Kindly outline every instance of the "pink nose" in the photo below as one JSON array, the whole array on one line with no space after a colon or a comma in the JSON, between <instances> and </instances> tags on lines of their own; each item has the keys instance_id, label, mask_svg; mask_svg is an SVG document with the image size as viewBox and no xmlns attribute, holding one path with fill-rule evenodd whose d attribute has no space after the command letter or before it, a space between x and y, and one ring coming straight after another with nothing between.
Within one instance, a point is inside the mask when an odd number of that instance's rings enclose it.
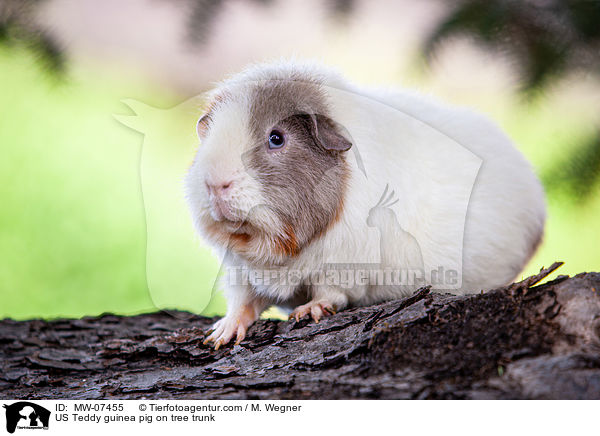
<instances>
[{"instance_id":1,"label":"pink nose","mask_svg":"<svg viewBox=\"0 0 600 436\"><path fill-rule=\"evenodd\" d=\"M207 180L206 184L208 191L213 195L217 196L221 196L223 195L232 187L233 183L232 181L223 182L215 183L209 183Z\"/></svg>"}]
</instances>

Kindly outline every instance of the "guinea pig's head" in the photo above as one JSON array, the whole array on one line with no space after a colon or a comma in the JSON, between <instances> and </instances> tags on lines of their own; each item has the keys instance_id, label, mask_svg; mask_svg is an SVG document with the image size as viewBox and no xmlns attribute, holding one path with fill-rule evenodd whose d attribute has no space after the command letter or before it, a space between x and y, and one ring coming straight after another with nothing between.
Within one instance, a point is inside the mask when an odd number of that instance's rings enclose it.
<instances>
[{"instance_id":1,"label":"guinea pig's head","mask_svg":"<svg viewBox=\"0 0 600 436\"><path fill-rule=\"evenodd\" d=\"M201 144L186 180L187 197L196 226L203 235L215 244L231 250L254 263L277 264L297 255L312 241L322 235L341 216L349 171L344 154L352 145L346 131L329 116L327 94L318 81L274 78L264 80L238 81L222 86L215 91L206 113L199 120L197 129Z\"/></svg>"}]
</instances>

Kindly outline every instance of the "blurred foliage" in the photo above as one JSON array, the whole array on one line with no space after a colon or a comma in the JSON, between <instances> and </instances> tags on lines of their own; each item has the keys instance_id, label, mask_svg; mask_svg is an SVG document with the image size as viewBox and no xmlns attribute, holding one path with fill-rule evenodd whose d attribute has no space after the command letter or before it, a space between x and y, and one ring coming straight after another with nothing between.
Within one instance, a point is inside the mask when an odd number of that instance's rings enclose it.
<instances>
[{"instance_id":1,"label":"blurred foliage","mask_svg":"<svg viewBox=\"0 0 600 436\"><path fill-rule=\"evenodd\" d=\"M437 27L429 37L425 45L425 53L433 53L439 41L453 34L468 34L476 37L481 41L514 57L521 71L523 88L528 91L544 86L551 80L575 69L580 69L600 73L600 1L596 0L461 0L451 7L448 15Z\"/></svg>"},{"instance_id":2,"label":"blurred foliage","mask_svg":"<svg viewBox=\"0 0 600 436\"><path fill-rule=\"evenodd\" d=\"M551 166L542 176L542 180L546 188L551 192L561 191L567 194L567 198L575 199L577 201L581 202L589 198L597 189L600 179L600 132L597 130L596 134L584 140L567 156L560 159Z\"/></svg>"},{"instance_id":3,"label":"blurred foliage","mask_svg":"<svg viewBox=\"0 0 600 436\"><path fill-rule=\"evenodd\" d=\"M212 27L218 16L225 6L228 0L188 0L189 4L189 16L187 25L188 35L188 39L193 43L203 43L208 40ZM274 0L252 0L252 2L258 5L265 6L272 4Z\"/></svg>"},{"instance_id":4,"label":"blurred foliage","mask_svg":"<svg viewBox=\"0 0 600 436\"><path fill-rule=\"evenodd\" d=\"M189 17L187 26L188 38L192 43L205 43L209 39L213 24L217 20L220 13L231 0L188 0L189 4ZM342 18L351 14L354 10L355 0L324 0L328 10L331 15ZM267 7L276 4L275 0L250 0L248 1L262 7Z\"/></svg>"},{"instance_id":5,"label":"blurred foliage","mask_svg":"<svg viewBox=\"0 0 600 436\"><path fill-rule=\"evenodd\" d=\"M47 70L54 71L63 71L65 64L64 54L58 44L35 18L35 13L40 4L46 0L2 0L0 3L0 44L8 45L21 44L27 46L45 65Z\"/></svg>"},{"instance_id":6,"label":"blurred foliage","mask_svg":"<svg viewBox=\"0 0 600 436\"><path fill-rule=\"evenodd\" d=\"M425 43L425 51L430 57L443 39L455 35L470 35L487 46L515 59L521 76L522 90L525 95L531 96L545 88L551 83L573 72L579 72L600 74L600 0L461 0L454 3L445 19L436 27ZM568 193L567 198L582 202L588 198L600 180L600 130L595 135L587 139L568 155L564 156L541 176L548 191Z\"/></svg>"}]
</instances>

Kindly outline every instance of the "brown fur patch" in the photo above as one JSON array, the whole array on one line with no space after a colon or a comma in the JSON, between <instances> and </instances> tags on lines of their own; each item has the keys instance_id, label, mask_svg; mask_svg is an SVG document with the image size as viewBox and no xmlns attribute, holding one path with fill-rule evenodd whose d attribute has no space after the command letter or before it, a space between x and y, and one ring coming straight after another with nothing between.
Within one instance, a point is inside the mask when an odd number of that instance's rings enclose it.
<instances>
[{"instance_id":1,"label":"brown fur patch","mask_svg":"<svg viewBox=\"0 0 600 436\"><path fill-rule=\"evenodd\" d=\"M321 237L335 224L340 220L343 214L345 207L345 200L346 194L348 187L348 181L350 173L349 167L346 161L344 159L343 166L344 167L341 179L341 187L342 194L339 198L339 201L335 211L335 215L332 220L330 220L327 226L322 229L319 233L312 238L309 242L311 242Z\"/></svg>"},{"instance_id":2,"label":"brown fur patch","mask_svg":"<svg viewBox=\"0 0 600 436\"><path fill-rule=\"evenodd\" d=\"M274 240L274 251L282 256L293 257L299 254L300 250L296 236L294 230L292 226L288 224L285 227L285 237L279 237Z\"/></svg>"},{"instance_id":3,"label":"brown fur patch","mask_svg":"<svg viewBox=\"0 0 600 436\"><path fill-rule=\"evenodd\" d=\"M345 151L352 145L348 134L344 128L329 118L325 91L317 83L299 80L273 80L252 84L250 89L251 101L250 128L255 146L245 153L242 160L251 174L259 180L263 194L273 212L278 216L280 222L286 223L286 235L275 243L276 252L291 256L297 255L303 248L322 235L341 217L349 170L345 157ZM273 129L283 133L286 140L284 149L274 153L268 150L268 134Z\"/></svg>"},{"instance_id":4,"label":"brown fur patch","mask_svg":"<svg viewBox=\"0 0 600 436\"><path fill-rule=\"evenodd\" d=\"M248 250L252 239L251 235L247 233L233 233L228 231L222 224L211 219L205 220L204 228L209 238L210 238L221 245L227 247L227 248L239 253L243 253Z\"/></svg>"}]
</instances>

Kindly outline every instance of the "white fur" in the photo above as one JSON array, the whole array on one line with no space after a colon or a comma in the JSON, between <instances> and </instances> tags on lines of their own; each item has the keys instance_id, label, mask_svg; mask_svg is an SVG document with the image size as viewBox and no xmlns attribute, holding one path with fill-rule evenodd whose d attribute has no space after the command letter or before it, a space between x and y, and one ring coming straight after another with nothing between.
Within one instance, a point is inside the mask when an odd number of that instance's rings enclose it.
<instances>
[{"instance_id":1,"label":"white fur","mask_svg":"<svg viewBox=\"0 0 600 436\"><path fill-rule=\"evenodd\" d=\"M360 87L348 82L335 72L317 64L286 61L256 66L222 84L220 88L241 91L246 81L288 78L300 73L317 79L325 87L331 117L348 131L364 167L364 173L353 150L346 152L351 174L342 216L324 235L303 249L298 256L280 262L279 266L261 264L260 260L248 262L233 254L227 262L258 270L265 267L304 271L302 278L307 280L309 272L321 269L326 262L377 264L392 268L413 268L457 270L457 284L445 283L433 288L458 294L473 293L498 287L513 280L529 260L543 232L545 217L545 207L543 190L530 165L501 130L484 117L467 109L446 105L418 94L401 90ZM255 178L245 173L239 157L250 145L247 140L248 103L243 98L215 108L212 126L188 175L186 186L191 210L200 231L199 216L211 212L202 182L208 177L237 178L241 179L237 208L249 212L253 206L264 202ZM383 287L371 283L343 289L335 286L312 286L312 300L327 301L340 308L350 304L363 305L408 294L419 286ZM258 313L271 303L284 303L293 300L296 287L291 285L271 284L259 286L231 286L225 290L229 305L228 318L233 323L239 316L241 305L255 304ZM386 212L375 207L387 184L398 201ZM277 231L281 223L264 212L256 219ZM225 343L229 340L227 331L220 333Z\"/></svg>"}]
</instances>

